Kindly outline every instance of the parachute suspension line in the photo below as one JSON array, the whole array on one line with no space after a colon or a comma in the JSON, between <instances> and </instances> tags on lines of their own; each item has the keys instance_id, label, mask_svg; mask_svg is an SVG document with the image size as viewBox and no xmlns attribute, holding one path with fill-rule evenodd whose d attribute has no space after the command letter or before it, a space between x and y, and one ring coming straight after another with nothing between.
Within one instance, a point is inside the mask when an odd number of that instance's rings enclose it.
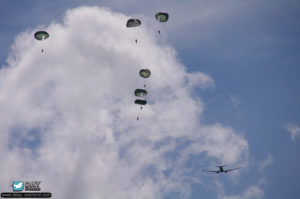
<instances>
[{"instance_id":1,"label":"parachute suspension line","mask_svg":"<svg viewBox=\"0 0 300 199\"><path fill-rule=\"evenodd\" d=\"M45 35L42 35L42 40L46 39L45 38ZM43 53L44 50L42 48L41 52Z\"/></svg>"},{"instance_id":2,"label":"parachute suspension line","mask_svg":"<svg viewBox=\"0 0 300 199\"><path fill-rule=\"evenodd\" d=\"M145 89L147 85L147 80L145 78L142 83L144 84L142 84Z\"/></svg>"},{"instance_id":3,"label":"parachute suspension line","mask_svg":"<svg viewBox=\"0 0 300 199\"><path fill-rule=\"evenodd\" d=\"M143 107L141 106L137 116L137 120L139 120L141 116L141 114Z\"/></svg>"},{"instance_id":4,"label":"parachute suspension line","mask_svg":"<svg viewBox=\"0 0 300 199\"><path fill-rule=\"evenodd\" d=\"M141 107L137 117L137 120L139 120L141 115L142 107Z\"/></svg>"}]
</instances>

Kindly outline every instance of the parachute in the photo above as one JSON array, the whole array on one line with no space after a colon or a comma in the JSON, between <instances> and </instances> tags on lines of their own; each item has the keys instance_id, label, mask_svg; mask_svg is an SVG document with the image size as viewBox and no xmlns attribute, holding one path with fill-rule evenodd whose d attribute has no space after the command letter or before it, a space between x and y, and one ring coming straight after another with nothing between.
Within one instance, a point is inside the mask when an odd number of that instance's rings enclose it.
<instances>
[{"instance_id":1,"label":"parachute","mask_svg":"<svg viewBox=\"0 0 300 199\"><path fill-rule=\"evenodd\" d=\"M146 78L147 78L151 75L151 71L148 69L141 69L139 73L141 77Z\"/></svg>"},{"instance_id":2,"label":"parachute","mask_svg":"<svg viewBox=\"0 0 300 199\"><path fill-rule=\"evenodd\" d=\"M155 17L157 21L162 22L167 22L169 18L169 14L165 12L159 12L155 14ZM160 34L160 30L158 30L159 35Z\"/></svg>"},{"instance_id":3,"label":"parachute","mask_svg":"<svg viewBox=\"0 0 300 199\"><path fill-rule=\"evenodd\" d=\"M140 99L136 99L135 102L135 104L142 105L146 105L147 103L147 101L145 100Z\"/></svg>"},{"instance_id":4,"label":"parachute","mask_svg":"<svg viewBox=\"0 0 300 199\"><path fill-rule=\"evenodd\" d=\"M47 39L48 37L49 39L49 34L45 31L37 31L36 33L35 31L34 38L37 40L42 41ZM43 54L43 49L41 51Z\"/></svg>"},{"instance_id":5,"label":"parachute","mask_svg":"<svg viewBox=\"0 0 300 199\"><path fill-rule=\"evenodd\" d=\"M149 78L150 74L151 76L151 71L148 69L141 69L139 73L141 77L145 78ZM146 84L144 84L144 87L146 87Z\"/></svg>"},{"instance_id":6,"label":"parachute","mask_svg":"<svg viewBox=\"0 0 300 199\"><path fill-rule=\"evenodd\" d=\"M134 96L141 97L146 96L147 95L147 91L143 89L136 89L134 93L136 95Z\"/></svg>"},{"instance_id":7,"label":"parachute","mask_svg":"<svg viewBox=\"0 0 300 199\"><path fill-rule=\"evenodd\" d=\"M137 19L129 19L126 24L126 26L127 28L140 26L141 24L141 20ZM135 41L136 45L138 42L138 41L136 38Z\"/></svg>"},{"instance_id":8,"label":"parachute","mask_svg":"<svg viewBox=\"0 0 300 199\"><path fill-rule=\"evenodd\" d=\"M155 17L157 21L162 22L167 22L169 17L169 14L165 12L159 12L157 13L156 13Z\"/></svg>"},{"instance_id":9,"label":"parachute","mask_svg":"<svg viewBox=\"0 0 300 199\"><path fill-rule=\"evenodd\" d=\"M35 39L40 40L44 40L48 38L49 36L49 34L45 31L37 31L34 35Z\"/></svg>"},{"instance_id":10,"label":"parachute","mask_svg":"<svg viewBox=\"0 0 300 199\"><path fill-rule=\"evenodd\" d=\"M141 25L141 21L138 19L129 19L127 22L126 27L133 27L140 26Z\"/></svg>"}]
</instances>

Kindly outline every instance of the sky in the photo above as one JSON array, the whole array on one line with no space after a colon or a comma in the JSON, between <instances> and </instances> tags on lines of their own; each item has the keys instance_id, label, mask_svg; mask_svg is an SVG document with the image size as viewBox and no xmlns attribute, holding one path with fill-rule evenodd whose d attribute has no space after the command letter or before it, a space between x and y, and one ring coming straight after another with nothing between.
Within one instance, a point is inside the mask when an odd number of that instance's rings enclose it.
<instances>
[{"instance_id":1,"label":"sky","mask_svg":"<svg viewBox=\"0 0 300 199\"><path fill-rule=\"evenodd\" d=\"M0 166L0 192L10 192L12 180L40 180L42 191L51 192L56 199L70 198L147 199L168 199L173 198L196 199L202 198L223 199L275 199L286 198L295 199L300 197L300 155L300 68L300 2L295 0L235 0L231 1L211 0L159 0L148 1L142 0L42 0L0 0L0 155L2 160ZM147 105L141 110L135 103L134 89L143 88L144 83L148 92ZM238 170L225 174L206 173L202 170L214 170L219 164L225 164L228 168L243 167ZM160 11L167 11L170 16L167 23L158 23L153 16ZM33 36L37 30L46 30L51 36L45 41L36 41ZM142 25L135 28L126 28L126 21L130 18L141 18ZM151 76L147 79L141 78L138 73L143 68L151 69Z\"/></svg>"}]
</instances>

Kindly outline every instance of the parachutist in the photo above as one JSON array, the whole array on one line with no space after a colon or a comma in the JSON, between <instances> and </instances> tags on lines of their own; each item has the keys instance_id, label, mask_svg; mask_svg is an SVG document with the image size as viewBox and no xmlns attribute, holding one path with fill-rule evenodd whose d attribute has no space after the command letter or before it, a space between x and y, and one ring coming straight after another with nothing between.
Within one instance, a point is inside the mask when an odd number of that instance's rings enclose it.
<instances>
[{"instance_id":1,"label":"parachutist","mask_svg":"<svg viewBox=\"0 0 300 199\"><path fill-rule=\"evenodd\" d=\"M158 30L159 35L160 34L160 30Z\"/></svg>"}]
</instances>

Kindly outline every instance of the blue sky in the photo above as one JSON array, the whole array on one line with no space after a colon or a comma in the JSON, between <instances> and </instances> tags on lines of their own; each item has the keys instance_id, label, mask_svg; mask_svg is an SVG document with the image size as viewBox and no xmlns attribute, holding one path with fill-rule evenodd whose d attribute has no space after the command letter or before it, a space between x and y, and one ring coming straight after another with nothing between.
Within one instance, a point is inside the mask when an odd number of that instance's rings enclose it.
<instances>
[{"instance_id":1,"label":"blue sky","mask_svg":"<svg viewBox=\"0 0 300 199\"><path fill-rule=\"evenodd\" d=\"M300 198L300 173L298 169L300 165L299 153L300 149L300 94L299 90L300 80L300 21L300 3L296 1L241 1L237 0L229 2L219 1L154 1L150 3L146 1L89 1L85 0L67 1L34 1L0 0L0 61L1 67L8 65L5 61L11 51L10 46L14 44L16 36L25 31L32 31L41 27L48 27L52 22L61 23L67 9L85 5L110 8L114 12L119 12L125 15L147 18L153 17L155 11L164 10L170 13L170 20L163 27L162 39L165 44L173 47L176 51L176 60L183 65L187 73L195 73L199 71L208 75L213 79L214 85L206 89L192 88L193 99L201 98L203 105L203 112L197 119L199 124L212 125L219 124L226 128L232 128L236 133L247 141L249 156L244 159L232 162L246 165L234 175L219 175L186 173L187 177L201 177L200 183L190 183L190 191L188 196L183 196L191 199L206 198ZM201 154L197 154L186 162L187 168L191 167L199 172L221 162L222 158L208 158ZM167 193L166 198L176 198L177 192ZM250 196L247 192L256 192L251 187L259 188L258 194ZM289 131L295 131L294 138ZM290 123L291 129L286 128ZM42 138L33 138L34 141ZM176 157L175 151L172 155Z\"/></svg>"}]
</instances>

